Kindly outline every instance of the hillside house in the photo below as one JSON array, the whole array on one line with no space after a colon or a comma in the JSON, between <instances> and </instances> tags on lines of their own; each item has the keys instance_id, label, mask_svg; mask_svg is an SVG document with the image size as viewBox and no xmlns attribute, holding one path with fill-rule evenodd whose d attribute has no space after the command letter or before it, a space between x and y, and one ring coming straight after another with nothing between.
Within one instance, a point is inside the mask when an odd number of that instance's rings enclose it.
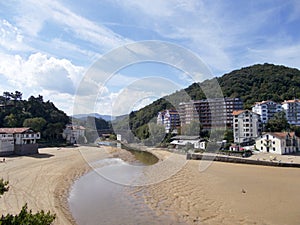
<instances>
[{"instance_id":1,"label":"hillside house","mask_svg":"<svg viewBox=\"0 0 300 225\"><path fill-rule=\"evenodd\" d=\"M275 113L277 113L283 110L282 105L273 101L267 100L268 101L256 102L255 104L252 108L252 112L259 114L261 118L261 122L264 124L268 122L267 121L273 117Z\"/></svg>"},{"instance_id":2,"label":"hillside house","mask_svg":"<svg viewBox=\"0 0 300 225\"><path fill-rule=\"evenodd\" d=\"M165 110L158 113L157 120L157 124L162 125L165 127L165 133L173 133L177 134L180 127L180 118L179 114L176 110L172 109L168 109L170 110Z\"/></svg>"},{"instance_id":3,"label":"hillside house","mask_svg":"<svg viewBox=\"0 0 300 225\"><path fill-rule=\"evenodd\" d=\"M285 112L286 116L286 118L289 124L293 125L300 126L300 100L296 99L292 100L284 100L286 101L282 102L282 106Z\"/></svg>"},{"instance_id":4,"label":"hillside house","mask_svg":"<svg viewBox=\"0 0 300 225\"><path fill-rule=\"evenodd\" d=\"M85 140L84 142L86 142L85 134L85 128L83 126L68 124L64 130L63 131L63 138L67 140L66 141L72 144L76 144L79 143L79 139L82 138Z\"/></svg>"},{"instance_id":5,"label":"hillside house","mask_svg":"<svg viewBox=\"0 0 300 225\"><path fill-rule=\"evenodd\" d=\"M299 151L300 140L293 132L287 133L289 132L269 132L260 136L256 141L256 149L257 149L262 152L268 152L276 154L282 154L280 155L294 153Z\"/></svg>"}]
</instances>

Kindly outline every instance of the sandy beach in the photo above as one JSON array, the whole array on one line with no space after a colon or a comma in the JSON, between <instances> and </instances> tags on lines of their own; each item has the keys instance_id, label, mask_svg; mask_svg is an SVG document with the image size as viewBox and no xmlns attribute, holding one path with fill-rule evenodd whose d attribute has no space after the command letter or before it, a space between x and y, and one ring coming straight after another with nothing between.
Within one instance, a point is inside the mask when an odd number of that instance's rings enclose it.
<instances>
[{"instance_id":1,"label":"sandy beach","mask_svg":"<svg viewBox=\"0 0 300 225\"><path fill-rule=\"evenodd\" d=\"M300 218L300 197L299 193L300 187L300 169L272 167L214 162L203 172L199 172L199 161L190 160L183 166L184 167L167 180L147 186L136 189L143 192L145 203L158 214L172 213L178 221L185 221L189 224L299 224ZM81 176L91 169L86 163L109 157L120 157L128 161L134 160L128 152L109 147L80 147L76 148L45 148L39 150L40 154L33 156L12 157L6 158L6 162L0 164L1 177L9 181L10 190L0 198L1 214L18 213L24 204L28 202L28 207L34 211L41 210L49 210L57 216L54 224L75 224L69 210L67 200L70 188L75 179ZM166 160L174 153L158 150L151 151L162 160ZM161 176L157 173L150 176Z\"/></svg>"},{"instance_id":2,"label":"sandy beach","mask_svg":"<svg viewBox=\"0 0 300 225\"><path fill-rule=\"evenodd\" d=\"M69 193L69 189L76 178L78 178L91 169L87 162L109 157L118 156L115 149L108 147L101 147L100 149L95 147L79 147L75 148L45 148L39 149L39 155L6 157L6 162L0 164L0 177L9 180L9 191L4 194L0 200L1 215L9 213L14 214L19 212L24 204L28 202L28 208L34 212L42 210L48 211L49 210L57 215L54 224L60 225L75 224L75 223L69 211L67 200ZM120 154L124 158L126 154Z\"/></svg>"},{"instance_id":3,"label":"sandy beach","mask_svg":"<svg viewBox=\"0 0 300 225\"><path fill-rule=\"evenodd\" d=\"M200 161L191 160L177 173L169 179L146 188L145 201L150 207L161 213L167 210L171 210L178 214L180 218L186 221L190 224L299 224L300 220L300 197L299 193L300 187L300 169L296 168L284 168L215 162L203 172L199 172L199 165ZM154 154L167 156L169 153L154 150Z\"/></svg>"}]
</instances>

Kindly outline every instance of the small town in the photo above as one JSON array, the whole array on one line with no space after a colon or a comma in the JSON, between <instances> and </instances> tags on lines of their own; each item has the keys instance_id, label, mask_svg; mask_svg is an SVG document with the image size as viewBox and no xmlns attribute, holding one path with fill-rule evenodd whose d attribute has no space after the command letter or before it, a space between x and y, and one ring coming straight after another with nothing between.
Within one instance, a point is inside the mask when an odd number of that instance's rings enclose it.
<instances>
[{"instance_id":1,"label":"small town","mask_svg":"<svg viewBox=\"0 0 300 225\"><path fill-rule=\"evenodd\" d=\"M219 1L199 0L137 0L123 1L95 0L81 1L59 0L0 1L0 225L300 225L300 0L262 0L256 1L234 0Z\"/></svg>"},{"instance_id":2,"label":"small town","mask_svg":"<svg viewBox=\"0 0 300 225\"><path fill-rule=\"evenodd\" d=\"M239 151L250 150L262 152L268 152L281 155L288 154L292 154L298 152L300 148L300 139L291 129L271 131L275 128L268 128L268 121L280 117L296 130L300 123L300 101L296 99L292 100L287 100L281 103L277 103L269 100L258 102L253 105L252 110L247 109L243 109L243 102L238 98L226 98L222 99L213 99L183 102L179 104L179 110L170 109L159 112L157 119L157 123L163 125L166 133L171 133L178 134L181 128L194 122L199 121L203 128L201 129L209 131L212 127L217 128L229 129L233 133L232 143L228 143L224 140L228 149L232 151ZM178 135L174 137L171 143L178 147L183 147L188 143L193 144L195 149L199 148L205 150L205 145L203 137ZM278 123L282 123L281 119Z\"/></svg>"}]
</instances>

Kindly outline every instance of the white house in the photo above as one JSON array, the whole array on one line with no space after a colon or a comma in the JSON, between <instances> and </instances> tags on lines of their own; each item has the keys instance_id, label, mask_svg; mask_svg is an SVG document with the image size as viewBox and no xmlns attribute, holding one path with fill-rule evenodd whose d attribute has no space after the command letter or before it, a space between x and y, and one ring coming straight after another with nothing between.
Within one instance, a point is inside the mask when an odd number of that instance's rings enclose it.
<instances>
[{"instance_id":1,"label":"white house","mask_svg":"<svg viewBox=\"0 0 300 225\"><path fill-rule=\"evenodd\" d=\"M30 128L26 127L23 127L19 128L0 128L0 154L3 155L16 154L21 155L25 155L34 154L38 153L38 145L36 141L41 138L40 137L40 133L35 131Z\"/></svg>"},{"instance_id":2,"label":"white house","mask_svg":"<svg viewBox=\"0 0 300 225\"><path fill-rule=\"evenodd\" d=\"M286 116L286 118L289 124L293 125L300 126L300 101L297 99L293 99L295 100L286 100L283 102L282 103L282 108L284 109Z\"/></svg>"},{"instance_id":3,"label":"white house","mask_svg":"<svg viewBox=\"0 0 300 225\"><path fill-rule=\"evenodd\" d=\"M299 149L300 140L293 132L287 133L289 132L269 132L262 135L256 140L256 145L255 143L256 149L257 149L262 152L268 152L276 154L288 154L297 152Z\"/></svg>"},{"instance_id":4,"label":"white house","mask_svg":"<svg viewBox=\"0 0 300 225\"><path fill-rule=\"evenodd\" d=\"M0 134L0 155L9 155L14 153L14 139L13 134L10 134L3 132L1 133Z\"/></svg>"},{"instance_id":5,"label":"white house","mask_svg":"<svg viewBox=\"0 0 300 225\"><path fill-rule=\"evenodd\" d=\"M69 124L65 126L67 127L63 130L63 138L65 138L68 143L74 144L78 143L80 137L84 138L84 140L86 140L85 135L85 128L82 126Z\"/></svg>"},{"instance_id":6,"label":"white house","mask_svg":"<svg viewBox=\"0 0 300 225\"><path fill-rule=\"evenodd\" d=\"M260 115L249 110L236 110L238 111L233 111L233 124L234 142L237 143L248 143L252 142L260 135L262 130L261 125Z\"/></svg>"},{"instance_id":7,"label":"white house","mask_svg":"<svg viewBox=\"0 0 300 225\"><path fill-rule=\"evenodd\" d=\"M252 108L252 112L259 114L261 117L261 121L262 123L266 123L269 119L273 117L275 113L279 112L283 110L281 104L277 103L273 101L267 100L269 101L264 101L255 103L255 104Z\"/></svg>"}]
</instances>

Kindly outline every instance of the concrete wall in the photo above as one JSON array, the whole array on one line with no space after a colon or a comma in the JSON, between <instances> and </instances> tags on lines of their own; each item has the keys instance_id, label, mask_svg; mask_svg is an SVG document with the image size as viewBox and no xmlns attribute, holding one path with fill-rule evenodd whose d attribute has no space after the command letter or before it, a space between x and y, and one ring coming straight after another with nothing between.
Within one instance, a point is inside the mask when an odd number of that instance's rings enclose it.
<instances>
[{"instance_id":1,"label":"concrete wall","mask_svg":"<svg viewBox=\"0 0 300 225\"><path fill-rule=\"evenodd\" d=\"M17 145L13 146L15 147L15 154L20 155L27 155L38 154L38 144L36 143L34 144L29 144L21 145Z\"/></svg>"}]
</instances>

